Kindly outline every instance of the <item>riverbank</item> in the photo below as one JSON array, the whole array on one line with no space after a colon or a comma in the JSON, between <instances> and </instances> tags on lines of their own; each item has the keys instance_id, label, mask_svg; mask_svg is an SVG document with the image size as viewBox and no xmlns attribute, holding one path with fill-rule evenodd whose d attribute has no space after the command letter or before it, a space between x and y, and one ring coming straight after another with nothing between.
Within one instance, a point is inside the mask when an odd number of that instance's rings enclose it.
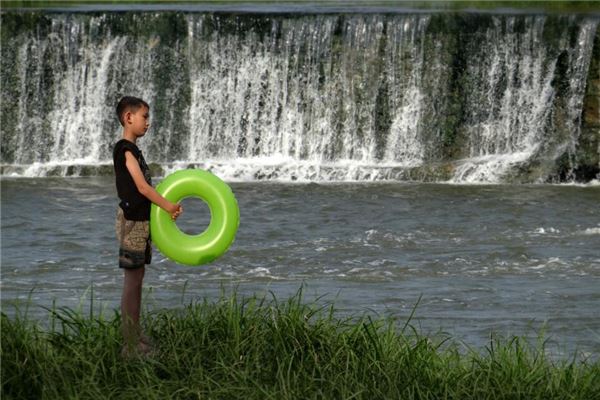
<instances>
[{"instance_id":1,"label":"riverbank","mask_svg":"<svg viewBox=\"0 0 600 400\"><path fill-rule=\"evenodd\" d=\"M590 399L600 393L600 363L573 358L557 362L546 357L543 340L533 346L520 338L492 339L485 349L468 349L443 336L432 338L423 336L412 326L410 317L403 323L389 319L377 319L367 316L340 319L335 317L335 307L304 303L301 293L285 301L266 298L238 298L235 293L212 302L194 302L180 309L162 310L146 313L142 323L158 349L153 357L125 361L120 356L119 314L110 316L66 308L48 310L49 323L46 329L27 318L27 310L23 309L11 318L2 312L2 398L152 399L156 398L215 399L436 399L445 398L468 399Z\"/></svg>"},{"instance_id":2,"label":"riverbank","mask_svg":"<svg viewBox=\"0 0 600 400\"><path fill-rule=\"evenodd\" d=\"M600 13L600 7L596 1L504 1L500 0L492 1L463 0L403 1L361 1L357 0L335 1L319 1L319 2L303 0L287 1L274 1L251 1L252 6L258 6L305 7L318 8L322 11L328 8L337 9L341 7L346 9L385 8L401 8L429 10L446 10L450 11L507 9L522 10L538 10L547 12L570 13ZM124 0L120 1L112 0L74 1L24 0L3 1L2 8L57 8L85 6L87 8L97 6L109 6L122 7L128 5L136 6L143 5L158 7L173 7L197 5L230 7L235 6L247 7L250 3L244 0L198 1L182 0L167 1L141 0Z\"/></svg>"}]
</instances>

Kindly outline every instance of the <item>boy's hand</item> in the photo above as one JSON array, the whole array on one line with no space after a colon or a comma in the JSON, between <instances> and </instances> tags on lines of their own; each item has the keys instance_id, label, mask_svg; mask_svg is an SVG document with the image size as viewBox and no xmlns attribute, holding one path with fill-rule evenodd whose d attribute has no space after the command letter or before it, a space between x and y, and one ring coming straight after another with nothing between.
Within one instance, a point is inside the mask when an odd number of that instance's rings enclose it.
<instances>
[{"instance_id":1,"label":"boy's hand","mask_svg":"<svg viewBox=\"0 0 600 400\"><path fill-rule=\"evenodd\" d=\"M171 204L171 206L169 209L169 213L171 214L171 218L172 220L176 220L183 211L183 207L179 204Z\"/></svg>"}]
</instances>

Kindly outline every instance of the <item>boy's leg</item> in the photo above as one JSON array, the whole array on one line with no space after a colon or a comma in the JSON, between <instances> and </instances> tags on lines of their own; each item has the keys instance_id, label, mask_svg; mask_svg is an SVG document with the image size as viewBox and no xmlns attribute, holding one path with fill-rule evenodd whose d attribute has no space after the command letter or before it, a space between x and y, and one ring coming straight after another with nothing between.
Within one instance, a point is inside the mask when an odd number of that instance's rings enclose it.
<instances>
[{"instance_id":1,"label":"boy's leg","mask_svg":"<svg viewBox=\"0 0 600 400\"><path fill-rule=\"evenodd\" d=\"M121 303L122 331L125 343L124 352L130 352L134 350L145 352L149 351L149 346L144 341L139 322L141 310L142 284L145 272L144 264L149 264L151 260L151 247L149 237L149 221L134 221L126 220L120 207L117 212L116 229L117 237L119 241L119 267L124 270L124 279Z\"/></svg>"},{"instance_id":2,"label":"boy's leg","mask_svg":"<svg viewBox=\"0 0 600 400\"><path fill-rule=\"evenodd\" d=\"M121 303L122 331L125 342L125 346L131 349L138 345L141 334L141 329L139 324L141 308L142 286L145 268L143 267L132 269L124 269L124 282Z\"/></svg>"}]
</instances>

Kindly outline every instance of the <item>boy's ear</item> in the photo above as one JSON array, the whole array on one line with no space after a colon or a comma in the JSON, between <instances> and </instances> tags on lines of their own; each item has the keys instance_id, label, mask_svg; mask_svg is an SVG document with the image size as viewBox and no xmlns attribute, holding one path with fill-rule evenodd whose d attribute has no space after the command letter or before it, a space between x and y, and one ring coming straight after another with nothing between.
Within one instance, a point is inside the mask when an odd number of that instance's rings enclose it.
<instances>
[{"instance_id":1,"label":"boy's ear","mask_svg":"<svg viewBox=\"0 0 600 400\"><path fill-rule=\"evenodd\" d=\"M131 123L131 119L132 113L130 111L126 111L124 115L124 122L125 124L129 124Z\"/></svg>"}]
</instances>

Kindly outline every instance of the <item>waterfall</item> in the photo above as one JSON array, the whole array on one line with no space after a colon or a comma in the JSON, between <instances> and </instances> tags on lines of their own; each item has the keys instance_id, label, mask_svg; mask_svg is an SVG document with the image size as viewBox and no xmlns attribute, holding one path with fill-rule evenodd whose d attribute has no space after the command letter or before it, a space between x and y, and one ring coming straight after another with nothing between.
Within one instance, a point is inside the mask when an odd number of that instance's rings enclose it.
<instances>
[{"instance_id":1,"label":"waterfall","mask_svg":"<svg viewBox=\"0 0 600 400\"><path fill-rule=\"evenodd\" d=\"M206 168L229 180L337 181L416 180L464 182L545 181L559 175L559 159L569 159L569 168L576 168L584 96L597 29L597 18L580 16L455 14L451 13L387 14L266 14L211 12L38 13L30 12L2 12L2 137L1 170L3 175L41 176L103 174L111 172L111 147L121 134L113 109L121 95L139 95L151 104L151 129L139 143L148 161L163 173L190 166Z\"/></svg>"},{"instance_id":2,"label":"waterfall","mask_svg":"<svg viewBox=\"0 0 600 400\"><path fill-rule=\"evenodd\" d=\"M548 48L542 46L546 17L528 17L525 22L528 29L522 33L517 31L518 20L514 17L503 20L494 17L493 27L486 31L484 41L481 47L486 52L472 56L467 71L481 91L481 97L473 97L467 107L467 117L470 122L467 127L469 158L461 161L454 178L457 181L473 181L499 179L514 165L525 162L546 150L543 146L561 134L553 124L552 113L556 111L553 104L557 96L567 97L569 106L563 111L569 114L564 132L568 137L560 146L569 146L573 153L577 139L584 87L591 55L589 44L593 42L596 24L591 21L581 23L574 47L569 48L567 34L559 38L560 47L565 48L569 58L566 85L559 94L553 84L556 74L558 58L548 54ZM560 148L553 151L560 153Z\"/></svg>"}]
</instances>

